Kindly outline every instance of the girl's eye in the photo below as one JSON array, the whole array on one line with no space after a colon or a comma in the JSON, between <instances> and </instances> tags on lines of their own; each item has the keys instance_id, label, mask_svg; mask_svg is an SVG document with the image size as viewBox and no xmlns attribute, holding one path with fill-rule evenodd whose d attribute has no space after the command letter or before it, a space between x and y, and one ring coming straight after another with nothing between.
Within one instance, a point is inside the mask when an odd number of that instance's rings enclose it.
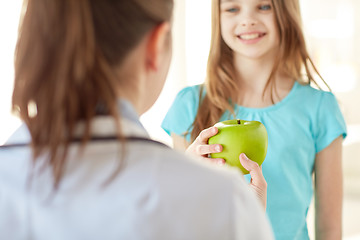
<instances>
[{"instance_id":1,"label":"girl's eye","mask_svg":"<svg viewBox=\"0 0 360 240\"><path fill-rule=\"evenodd\" d=\"M235 13L239 11L239 8L233 7L231 8L226 9L226 12L233 13Z\"/></svg>"},{"instance_id":2,"label":"girl's eye","mask_svg":"<svg viewBox=\"0 0 360 240\"><path fill-rule=\"evenodd\" d=\"M266 10L264 11L268 10L271 10L271 5L270 4L267 4L259 6L260 11L261 10Z\"/></svg>"}]
</instances>

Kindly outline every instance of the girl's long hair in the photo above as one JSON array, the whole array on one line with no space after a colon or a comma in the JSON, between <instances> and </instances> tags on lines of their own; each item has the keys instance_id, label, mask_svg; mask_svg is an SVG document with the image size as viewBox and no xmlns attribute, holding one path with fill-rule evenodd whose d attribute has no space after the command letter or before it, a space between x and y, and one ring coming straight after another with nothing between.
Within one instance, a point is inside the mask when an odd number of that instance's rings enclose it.
<instances>
[{"instance_id":1,"label":"girl's long hair","mask_svg":"<svg viewBox=\"0 0 360 240\"><path fill-rule=\"evenodd\" d=\"M235 70L233 62L233 51L229 48L221 37L220 20L220 0L212 0L212 29L210 49L207 66L207 74L205 84L200 87L200 100L198 111L192 126L191 135L191 142L195 139L202 130L211 126L220 120L221 116L227 111L235 116L233 99L237 99L238 87L234 75ZM273 7L276 17L276 23L279 30L280 46L278 55L274 62L274 67L268 79L266 88L271 88L271 94L274 88L274 76L276 72L281 71L291 78L304 84L308 84L312 83L319 86L312 74L316 74L327 85L320 75L312 61L308 53L302 28L299 0L272 0Z\"/></svg>"},{"instance_id":2,"label":"girl's long hair","mask_svg":"<svg viewBox=\"0 0 360 240\"><path fill-rule=\"evenodd\" d=\"M12 100L12 109L26 124L31 135L34 161L45 152L49 155L47 163L52 167L56 187L62 177L69 145L73 139L75 126L82 121L85 126L85 132L82 138L83 146L90 139L90 123L96 114L96 109L100 104L106 109L106 113L118 121L119 113L116 106L118 96L115 90L121 80L115 76L114 69L120 65L131 49L137 45L146 33L158 24L171 19L173 4L173 0L153 0L150 4L145 0L24 0L23 15L20 23L18 39L15 54L15 79ZM118 126L119 138L121 138L120 126Z\"/></svg>"}]
</instances>

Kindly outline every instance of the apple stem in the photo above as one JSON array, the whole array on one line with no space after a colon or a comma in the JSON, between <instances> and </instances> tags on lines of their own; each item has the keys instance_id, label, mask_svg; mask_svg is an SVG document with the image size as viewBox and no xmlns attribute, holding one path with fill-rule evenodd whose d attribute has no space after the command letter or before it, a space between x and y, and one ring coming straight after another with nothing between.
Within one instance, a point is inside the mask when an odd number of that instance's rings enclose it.
<instances>
[{"instance_id":1,"label":"apple stem","mask_svg":"<svg viewBox=\"0 0 360 240\"><path fill-rule=\"evenodd\" d=\"M237 122L239 124L241 124L241 120L238 119Z\"/></svg>"}]
</instances>

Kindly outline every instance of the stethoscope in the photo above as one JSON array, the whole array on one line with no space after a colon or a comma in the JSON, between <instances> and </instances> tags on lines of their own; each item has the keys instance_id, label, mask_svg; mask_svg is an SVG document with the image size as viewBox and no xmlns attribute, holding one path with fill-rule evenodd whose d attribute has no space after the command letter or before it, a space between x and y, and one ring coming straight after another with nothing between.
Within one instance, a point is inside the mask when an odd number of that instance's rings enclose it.
<instances>
[{"instance_id":1,"label":"stethoscope","mask_svg":"<svg viewBox=\"0 0 360 240\"><path fill-rule=\"evenodd\" d=\"M123 138L125 141L134 142L145 142L155 144L166 148L170 148L169 146L161 142L148 138L136 136L128 136ZM113 136L98 136L94 137L90 137L89 142L99 143L104 142L109 142L114 141L114 142L118 141L118 142L122 141L117 137ZM28 143L8 143L10 144L0 145L0 149L20 148L24 147L28 147L31 145ZM79 138L74 138L71 142L72 144L81 143L83 140Z\"/></svg>"}]
</instances>

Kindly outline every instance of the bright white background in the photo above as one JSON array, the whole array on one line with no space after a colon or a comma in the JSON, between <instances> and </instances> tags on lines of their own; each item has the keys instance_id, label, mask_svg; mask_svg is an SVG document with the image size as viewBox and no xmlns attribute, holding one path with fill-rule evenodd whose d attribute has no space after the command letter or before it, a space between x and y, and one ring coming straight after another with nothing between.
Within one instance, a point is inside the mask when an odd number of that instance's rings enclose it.
<instances>
[{"instance_id":1,"label":"bright white background","mask_svg":"<svg viewBox=\"0 0 360 240\"><path fill-rule=\"evenodd\" d=\"M13 84L13 53L17 35L17 28L21 5L21 1L17 0L12 0L10 1L0 1L0 144L4 142L5 140L19 124L19 120L11 116L10 113L11 93Z\"/></svg>"},{"instance_id":2,"label":"bright white background","mask_svg":"<svg viewBox=\"0 0 360 240\"><path fill-rule=\"evenodd\" d=\"M301 0L304 25L309 49L314 60L320 71L333 90L339 101L348 125L348 137L344 143L344 191L345 195L344 204L344 239L360 239L360 113L359 109L360 97L360 49L360 31L360 0ZM151 135L155 138L171 145L171 140L160 127L161 122L167 110L170 106L177 92L185 86L202 83L204 79L210 36L210 0L177 0L174 18L174 46L173 59L168 78L160 97L152 109L142 116L141 120ZM11 93L13 81L13 53L16 39L18 22L21 4L21 0L12 0L10 1L0 1L0 145L13 132L20 123L18 119L11 116L10 111ZM309 214L309 224L310 234L313 235L313 209L311 208Z\"/></svg>"}]
</instances>

